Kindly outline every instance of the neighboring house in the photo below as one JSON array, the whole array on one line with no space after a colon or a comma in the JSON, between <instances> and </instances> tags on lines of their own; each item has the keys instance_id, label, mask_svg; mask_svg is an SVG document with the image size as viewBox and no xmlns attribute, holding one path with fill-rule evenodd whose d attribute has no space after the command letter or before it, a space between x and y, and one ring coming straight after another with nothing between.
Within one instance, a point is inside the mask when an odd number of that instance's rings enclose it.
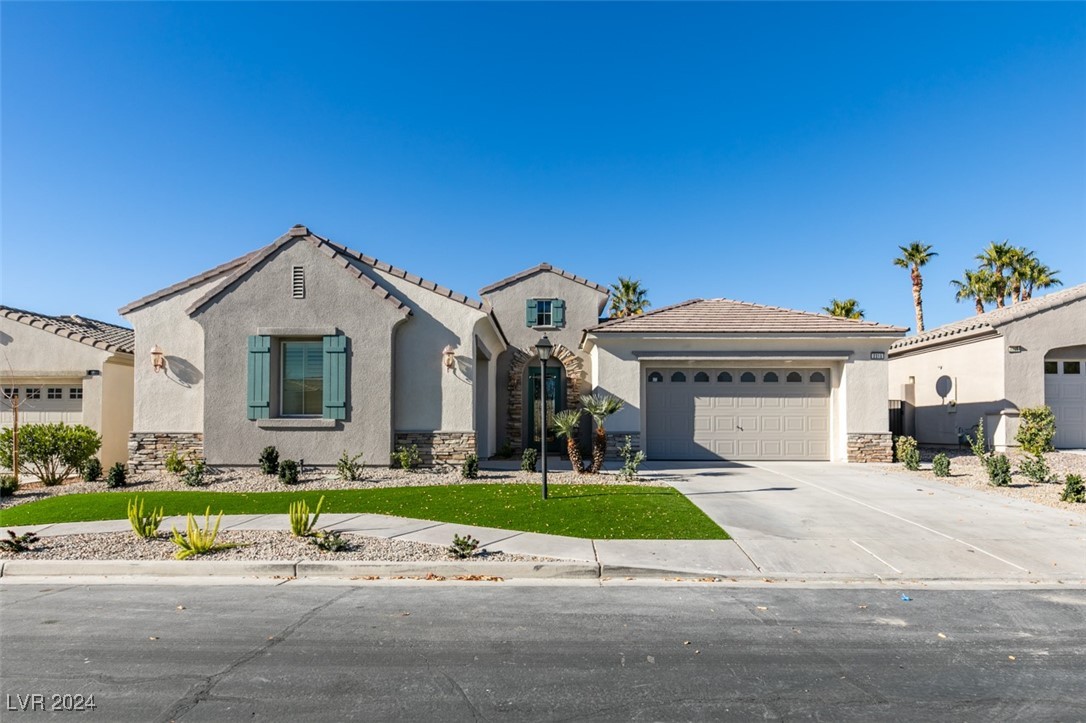
<instances>
[{"instance_id":1,"label":"neighboring house","mask_svg":"<svg viewBox=\"0 0 1086 723\"><path fill-rule=\"evenodd\" d=\"M133 369L134 338L132 329L78 316L50 316L4 306L0 306L0 407L0 426L9 427L14 423L12 405L8 400L17 394L20 424L63 422L69 424L83 424L97 431L102 437L101 460L105 466L126 461L128 436L132 429Z\"/></svg>"},{"instance_id":2,"label":"neighboring house","mask_svg":"<svg viewBox=\"0 0 1086 723\"><path fill-rule=\"evenodd\" d=\"M1086 448L1086 283L1051 294L964 319L896 342L890 349L890 398L901 399L906 410L906 429L922 444L957 445L976 430L979 420L984 417L986 436L999 449L1015 446L1019 409L1049 405L1056 415L1056 448Z\"/></svg>"},{"instance_id":3,"label":"neighboring house","mask_svg":"<svg viewBox=\"0 0 1086 723\"><path fill-rule=\"evenodd\" d=\"M657 459L889 459L885 352L905 329L723 300L689 302L628 320L599 323L609 293L605 287L544 263L482 289L480 302L296 227L270 245L121 308L136 330L136 398L130 458L136 470L159 467L171 448L205 454L211 464L255 464L263 446L276 445L282 457L332 465L344 451L364 454L366 462L383 465L397 446L416 444L427 463L453 463L474 452L486 458L506 446L516 452L539 443L539 389L544 387L550 411L579 405L580 396L598 389L622 397L627 406L607 425L614 441L632 433ZM545 333L554 345L554 354L542 379L534 346ZM155 373L149 358L155 345L165 354L165 373ZM688 373L692 397L679 393L676 372ZM720 411L730 403L745 410L732 418ZM708 439L701 432L707 423L714 430Z\"/></svg>"}]
</instances>

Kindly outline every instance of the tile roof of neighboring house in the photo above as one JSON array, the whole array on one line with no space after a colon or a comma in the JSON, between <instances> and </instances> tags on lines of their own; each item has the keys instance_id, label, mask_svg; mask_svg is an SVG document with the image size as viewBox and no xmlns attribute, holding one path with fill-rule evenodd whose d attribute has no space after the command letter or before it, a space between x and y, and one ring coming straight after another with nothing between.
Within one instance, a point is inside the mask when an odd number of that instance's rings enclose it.
<instances>
[{"instance_id":1,"label":"tile roof of neighboring house","mask_svg":"<svg viewBox=\"0 0 1086 723\"><path fill-rule=\"evenodd\" d=\"M130 354L134 353L134 331L129 328L75 315L65 316L51 316L0 305L0 316L103 350Z\"/></svg>"},{"instance_id":2,"label":"tile roof of neighboring house","mask_svg":"<svg viewBox=\"0 0 1086 723\"><path fill-rule=\"evenodd\" d=\"M546 263L541 264L508 277L482 288L479 293L485 295L492 292L538 273L545 272L550 272L589 287L605 294L609 294L609 288L570 273Z\"/></svg>"},{"instance_id":3,"label":"tile roof of neighboring house","mask_svg":"<svg viewBox=\"0 0 1086 723\"><path fill-rule=\"evenodd\" d=\"M716 299L694 299L658 309L641 315L609 320L587 330L590 333L695 333L700 334L777 333L900 334L906 332L905 328L867 321L850 319L720 298Z\"/></svg>"},{"instance_id":4,"label":"tile roof of neighboring house","mask_svg":"<svg viewBox=\"0 0 1086 723\"><path fill-rule=\"evenodd\" d=\"M120 308L118 312L123 315L148 305L159 300L188 289L232 271L246 264L255 255L262 250L257 250L234 259L202 273L155 292L132 302Z\"/></svg>"},{"instance_id":5,"label":"tile roof of neighboring house","mask_svg":"<svg viewBox=\"0 0 1086 723\"><path fill-rule=\"evenodd\" d=\"M900 340L891 345L891 352L941 344L946 341L963 338L967 335L981 335L987 332L994 332L999 326L1086 298L1086 284L1081 284L1057 292L1000 308L926 331Z\"/></svg>"}]
</instances>

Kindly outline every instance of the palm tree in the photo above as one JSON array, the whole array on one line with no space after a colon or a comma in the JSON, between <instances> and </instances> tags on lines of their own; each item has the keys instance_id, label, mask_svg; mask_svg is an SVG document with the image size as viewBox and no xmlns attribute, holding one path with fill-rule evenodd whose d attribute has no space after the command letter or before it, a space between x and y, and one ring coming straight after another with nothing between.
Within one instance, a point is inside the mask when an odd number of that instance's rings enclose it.
<instances>
[{"instance_id":1,"label":"palm tree","mask_svg":"<svg viewBox=\"0 0 1086 723\"><path fill-rule=\"evenodd\" d=\"M995 299L997 308L1004 308L1005 300L1009 290L1009 279L1003 274L1004 270L1012 267L1019 252L1006 240L1001 243L991 242L976 258L980 263L980 267L992 272L995 291Z\"/></svg>"},{"instance_id":2,"label":"palm tree","mask_svg":"<svg viewBox=\"0 0 1086 723\"><path fill-rule=\"evenodd\" d=\"M842 301L835 298L831 300L829 306L823 307L823 311L832 316L853 319L863 319L865 314L864 310L859 308L857 299L848 298Z\"/></svg>"},{"instance_id":3,"label":"palm tree","mask_svg":"<svg viewBox=\"0 0 1086 723\"><path fill-rule=\"evenodd\" d=\"M619 318L643 314L651 304L646 297L647 290L642 288L639 280L633 280L629 278L620 276L617 284L611 284L612 294L610 308L610 318Z\"/></svg>"},{"instance_id":4,"label":"palm tree","mask_svg":"<svg viewBox=\"0 0 1086 723\"><path fill-rule=\"evenodd\" d=\"M913 297L917 324L917 333L924 332L922 300L921 295L923 283L920 268L928 263L930 259L938 254L932 251L932 246L916 241L906 246L898 246L902 253L900 257L893 259L894 264L903 268L909 268L911 277Z\"/></svg>"},{"instance_id":5,"label":"palm tree","mask_svg":"<svg viewBox=\"0 0 1086 723\"><path fill-rule=\"evenodd\" d=\"M1028 263L1021 271L1022 288L1021 295L1021 300L1025 301L1031 299L1035 289L1042 289L1063 284L1055 275L1060 271L1052 269L1041 263L1035 258L1031 258Z\"/></svg>"},{"instance_id":6,"label":"palm tree","mask_svg":"<svg viewBox=\"0 0 1086 723\"><path fill-rule=\"evenodd\" d=\"M984 304L995 301L997 297L997 285L991 271L982 268L975 271L964 270L962 280L952 280L950 284L957 289L955 293L955 300L959 302L965 299L973 299L977 315L985 312Z\"/></svg>"},{"instance_id":7,"label":"palm tree","mask_svg":"<svg viewBox=\"0 0 1086 723\"><path fill-rule=\"evenodd\" d=\"M1035 253L1023 247L1015 247L1009 255L1010 261L1009 267L1010 275L1008 281L1012 305L1022 300L1022 293L1025 270L1036 261Z\"/></svg>"},{"instance_id":8,"label":"palm tree","mask_svg":"<svg viewBox=\"0 0 1086 723\"><path fill-rule=\"evenodd\" d=\"M606 452L606 431L604 427L605 420L624 406L623 401L608 394L595 394L581 396L581 404L583 408L592 418L596 425L596 431L593 439L592 462L589 472L594 474L599 472L604 463Z\"/></svg>"},{"instance_id":9,"label":"palm tree","mask_svg":"<svg viewBox=\"0 0 1086 723\"><path fill-rule=\"evenodd\" d=\"M584 472L581 454L576 438L583 411L582 409L567 409L555 413L552 417L552 427L559 436L567 438L567 451L574 473L579 474Z\"/></svg>"}]
</instances>

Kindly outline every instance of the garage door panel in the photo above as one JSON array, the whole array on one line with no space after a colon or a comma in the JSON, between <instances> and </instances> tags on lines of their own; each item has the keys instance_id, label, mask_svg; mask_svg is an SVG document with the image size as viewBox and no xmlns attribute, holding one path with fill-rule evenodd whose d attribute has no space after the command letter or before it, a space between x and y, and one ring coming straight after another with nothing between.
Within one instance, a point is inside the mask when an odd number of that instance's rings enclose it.
<instances>
[{"instance_id":1,"label":"garage door panel","mask_svg":"<svg viewBox=\"0 0 1086 723\"><path fill-rule=\"evenodd\" d=\"M761 431L777 433L782 432L784 426L782 417L777 416L767 416L762 418L760 427Z\"/></svg>"},{"instance_id":2,"label":"garage door panel","mask_svg":"<svg viewBox=\"0 0 1086 723\"><path fill-rule=\"evenodd\" d=\"M1045 374L1045 394L1046 402L1052 409L1056 422L1055 447L1062 449L1086 448L1086 374L1079 373L1073 374L1067 373L1067 366L1073 362L1060 361L1058 364L1059 374ZM1086 364L1086 360L1081 360L1077 366L1080 371Z\"/></svg>"}]
</instances>

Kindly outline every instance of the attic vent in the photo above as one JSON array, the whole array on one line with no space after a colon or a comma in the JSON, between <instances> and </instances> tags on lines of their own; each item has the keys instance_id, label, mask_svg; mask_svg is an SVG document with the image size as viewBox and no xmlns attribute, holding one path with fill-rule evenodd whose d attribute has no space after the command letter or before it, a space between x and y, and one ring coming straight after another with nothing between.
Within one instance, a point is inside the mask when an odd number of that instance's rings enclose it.
<instances>
[{"instance_id":1,"label":"attic vent","mask_svg":"<svg viewBox=\"0 0 1086 723\"><path fill-rule=\"evenodd\" d=\"M305 275L303 266L292 266L292 297L296 299L305 299Z\"/></svg>"}]
</instances>

